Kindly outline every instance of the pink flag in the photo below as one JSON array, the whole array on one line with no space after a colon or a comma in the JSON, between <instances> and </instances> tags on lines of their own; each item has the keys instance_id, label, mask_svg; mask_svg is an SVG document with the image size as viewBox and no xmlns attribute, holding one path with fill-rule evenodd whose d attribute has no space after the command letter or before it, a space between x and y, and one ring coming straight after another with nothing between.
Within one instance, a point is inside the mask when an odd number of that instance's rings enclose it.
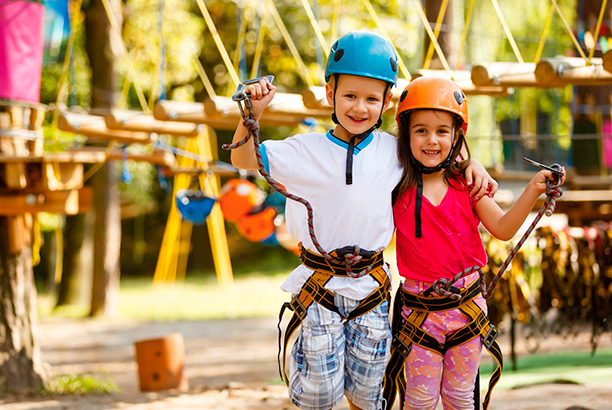
<instances>
[{"instance_id":1,"label":"pink flag","mask_svg":"<svg viewBox=\"0 0 612 410\"><path fill-rule=\"evenodd\" d=\"M602 162L606 168L612 168L612 121L608 119L604 119L602 126Z\"/></svg>"},{"instance_id":2,"label":"pink flag","mask_svg":"<svg viewBox=\"0 0 612 410\"><path fill-rule=\"evenodd\" d=\"M36 103L40 102L40 88L43 52L43 28L44 6L39 2L7 0L0 0L0 99L18 100Z\"/></svg>"}]
</instances>

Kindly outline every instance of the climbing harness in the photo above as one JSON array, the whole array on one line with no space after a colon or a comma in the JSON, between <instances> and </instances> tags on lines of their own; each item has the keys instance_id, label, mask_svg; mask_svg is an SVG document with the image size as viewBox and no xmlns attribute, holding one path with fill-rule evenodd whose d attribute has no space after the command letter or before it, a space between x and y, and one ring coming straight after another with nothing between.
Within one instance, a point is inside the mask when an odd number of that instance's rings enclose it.
<instances>
[{"instance_id":1,"label":"climbing harness","mask_svg":"<svg viewBox=\"0 0 612 410\"><path fill-rule=\"evenodd\" d=\"M263 78L267 78L270 84L274 77L270 76L250 80L240 84L232 99L238 103L244 126L247 131L247 137L233 144L222 144L222 149L228 150L237 148L243 145L252 137L259 171L270 186L284 197L303 204L307 209L309 234L312 242L319 254L309 251L302 247L300 257L303 264L314 271L304 284L297 296L293 295L292 300L283 304L280 311L278 328L279 332L279 372L282 380L288 385L288 380L285 369L286 347L291 336L304 320L308 308L314 301L334 312L339 312L334 303L334 294L323 287L334 276L357 278L369 275L378 283L377 289L362 301L356 309L352 311L347 320L353 319L370 311L385 301L390 299L390 283L388 275L384 269L384 263L382 253L360 249L357 245L340 248L327 253L322 247L317 240L314 228L314 216L312 206L306 199L288 192L268 174L263 164L259 140L259 125L252 115L252 105L249 94L244 93L247 85L259 82ZM286 308L294 312L285 332L284 344L281 344L282 332L280 324ZM282 366L280 362L281 353L283 358Z\"/></svg>"},{"instance_id":2,"label":"climbing harness","mask_svg":"<svg viewBox=\"0 0 612 410\"><path fill-rule=\"evenodd\" d=\"M532 223L508 256L487 289L484 272L480 266L469 267L451 279L442 278L434 281L432 285L422 293L416 294L405 291L401 285L394 299L392 331L393 337L390 359L385 373L383 397L391 408L394 404L396 393L400 394L400 408L403 408L406 390L406 378L402 370L406 359L414 344L442 355L448 350L480 336L483 344L496 361L497 365L490 379L488 389L482 404L484 410L488 408L492 390L500 379L503 366L503 358L501 350L496 340L499 331L489 320L474 300L480 292L485 299L490 298L496 285L518 251L544 214L550 216L554 210L557 198L563 194L559 186L562 174L560 164L547 166L525 158L527 162L553 172L554 182L547 179L546 200ZM444 345L423 329L422 325L430 312L446 311L452 309L458 309L471 319L467 325L448 336ZM467 288L458 289L453 284L475 271L479 271L479 281L475 281ZM402 306L412 310L407 318L402 317ZM480 405L475 401L475 406Z\"/></svg>"}]
</instances>

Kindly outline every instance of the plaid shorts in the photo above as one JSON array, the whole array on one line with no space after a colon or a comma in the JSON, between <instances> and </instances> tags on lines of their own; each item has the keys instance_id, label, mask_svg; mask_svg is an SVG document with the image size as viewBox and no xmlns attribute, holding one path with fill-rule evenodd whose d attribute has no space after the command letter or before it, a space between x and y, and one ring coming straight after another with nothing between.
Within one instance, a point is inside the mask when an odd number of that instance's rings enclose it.
<instances>
[{"instance_id":1,"label":"plaid shorts","mask_svg":"<svg viewBox=\"0 0 612 410\"><path fill-rule=\"evenodd\" d=\"M292 403L301 409L314 410L328 410L340 404L344 394L351 403L364 410L378 410L381 399L384 374L389 355L388 349L391 343L391 330L389 320L389 310L387 300L371 311L352 320L344 320L352 310L358 306L359 302L336 294L335 303L341 313L341 316L315 303L309 307L299 335L293 347L290 361L289 394Z\"/></svg>"}]
</instances>

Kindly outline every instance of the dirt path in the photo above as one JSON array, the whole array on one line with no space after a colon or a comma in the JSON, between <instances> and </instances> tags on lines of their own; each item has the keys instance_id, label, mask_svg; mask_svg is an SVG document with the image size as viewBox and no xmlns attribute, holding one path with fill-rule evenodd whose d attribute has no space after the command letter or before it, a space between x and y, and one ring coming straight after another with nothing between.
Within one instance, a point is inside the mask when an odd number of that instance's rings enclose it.
<instances>
[{"instance_id":1,"label":"dirt path","mask_svg":"<svg viewBox=\"0 0 612 410\"><path fill-rule=\"evenodd\" d=\"M111 410L118 409L141 410L185 410L189 409L222 410L264 409L271 410L295 410L287 398L285 386L279 383L276 362L276 321L272 319L147 323L53 320L44 320L39 326L43 357L53 374L92 374L99 378L109 377L121 388L121 393L111 395L55 396L40 398L22 397L0 400L0 408L7 410ZM612 379L585 385L544 384L515 390L495 390L490 409L495 410L563 410L580 405L577 409L612 410ZM139 393L134 341L161 337L172 333L181 333L184 337L186 358L185 371L190 387L186 393L171 392ZM581 348L588 346L588 334L569 339L550 338L545 345L546 350ZM609 334L602 336L602 347L612 347L612 341ZM504 353L509 351L506 336L501 336ZM345 402L338 410L349 410ZM519 353L526 347L519 345Z\"/></svg>"}]
</instances>

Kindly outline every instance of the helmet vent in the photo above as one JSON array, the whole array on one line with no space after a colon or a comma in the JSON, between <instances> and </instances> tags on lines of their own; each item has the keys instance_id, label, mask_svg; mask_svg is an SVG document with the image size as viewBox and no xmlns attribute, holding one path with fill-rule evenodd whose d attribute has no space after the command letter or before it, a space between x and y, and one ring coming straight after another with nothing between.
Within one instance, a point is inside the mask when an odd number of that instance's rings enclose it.
<instances>
[{"instance_id":1,"label":"helmet vent","mask_svg":"<svg viewBox=\"0 0 612 410\"><path fill-rule=\"evenodd\" d=\"M407 90L404 90L401 94L399 100L401 102L406 98L407 94Z\"/></svg>"},{"instance_id":2,"label":"helmet vent","mask_svg":"<svg viewBox=\"0 0 612 410\"><path fill-rule=\"evenodd\" d=\"M397 72L398 66L398 62L396 58L391 57L390 60L391 67L393 72Z\"/></svg>"},{"instance_id":3,"label":"helmet vent","mask_svg":"<svg viewBox=\"0 0 612 410\"><path fill-rule=\"evenodd\" d=\"M338 62L342 57L344 53L344 49L340 48L342 49L338 49L334 55L334 61Z\"/></svg>"},{"instance_id":4,"label":"helmet vent","mask_svg":"<svg viewBox=\"0 0 612 410\"><path fill-rule=\"evenodd\" d=\"M455 91L454 94L454 96L458 104L461 105L463 102L464 98L461 92Z\"/></svg>"}]
</instances>

